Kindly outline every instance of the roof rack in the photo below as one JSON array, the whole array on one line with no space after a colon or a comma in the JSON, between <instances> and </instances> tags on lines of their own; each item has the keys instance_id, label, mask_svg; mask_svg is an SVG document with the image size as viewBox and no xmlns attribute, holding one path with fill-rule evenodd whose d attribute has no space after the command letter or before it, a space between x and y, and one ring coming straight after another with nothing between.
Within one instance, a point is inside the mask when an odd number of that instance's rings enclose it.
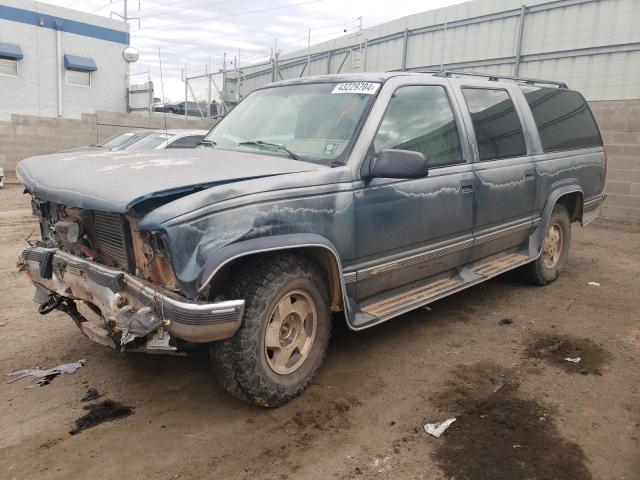
<instances>
[{"instance_id":1,"label":"roof rack","mask_svg":"<svg viewBox=\"0 0 640 480\"><path fill-rule=\"evenodd\" d=\"M449 69L443 69L441 70L430 70L418 71L421 73L431 73L436 76L449 77L453 75L470 76L486 78L490 81L509 80L522 83L529 85L534 85L538 84L547 85L554 85L560 88L568 89L567 83L548 80L544 80L504 75L489 74L473 72L465 72Z\"/></svg>"}]
</instances>

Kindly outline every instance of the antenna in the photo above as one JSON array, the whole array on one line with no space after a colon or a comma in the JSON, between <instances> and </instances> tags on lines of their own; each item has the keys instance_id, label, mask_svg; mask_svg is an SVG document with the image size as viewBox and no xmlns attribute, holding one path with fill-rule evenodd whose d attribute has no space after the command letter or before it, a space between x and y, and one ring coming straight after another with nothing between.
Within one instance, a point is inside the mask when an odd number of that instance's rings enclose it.
<instances>
[{"instance_id":1,"label":"antenna","mask_svg":"<svg viewBox=\"0 0 640 480\"><path fill-rule=\"evenodd\" d=\"M162 95L163 103L166 101L165 94L164 95L163 73L161 55L160 48L158 48L159 63L160 73L160 78ZM164 125L165 135L168 135L167 128L167 117L166 108L163 108Z\"/></svg>"}]
</instances>

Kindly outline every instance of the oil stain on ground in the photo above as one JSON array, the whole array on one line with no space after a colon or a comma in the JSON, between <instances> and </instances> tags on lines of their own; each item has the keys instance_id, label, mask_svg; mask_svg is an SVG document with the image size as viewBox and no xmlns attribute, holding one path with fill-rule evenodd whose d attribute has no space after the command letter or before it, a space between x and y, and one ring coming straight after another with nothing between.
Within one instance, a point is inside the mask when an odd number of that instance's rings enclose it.
<instances>
[{"instance_id":1,"label":"oil stain on ground","mask_svg":"<svg viewBox=\"0 0 640 480\"><path fill-rule=\"evenodd\" d=\"M72 436L85 430L94 427L102 423L126 417L133 413L133 409L118 402L111 400L106 400L102 402L90 404L83 407L88 413L76 420L74 429L69 432Z\"/></svg>"},{"instance_id":2,"label":"oil stain on ground","mask_svg":"<svg viewBox=\"0 0 640 480\"><path fill-rule=\"evenodd\" d=\"M517 397L518 383L512 379L509 371L484 363L457 369L449 390L433 398L434 403L448 415L456 416L457 420L439 440L433 455L436 462L447 478L471 480L520 480L525 479L548 480L587 480L593 478L585 465L586 458L580 447L576 444L563 438L556 428L552 410L532 400Z\"/></svg>"},{"instance_id":3,"label":"oil stain on ground","mask_svg":"<svg viewBox=\"0 0 640 480\"><path fill-rule=\"evenodd\" d=\"M588 339L562 335L541 334L531 340L525 354L530 357L543 360L550 364L560 367L569 373L586 375L591 374L602 375L602 367L610 358L610 354L600 346ZM579 362L573 362L566 359L579 359Z\"/></svg>"}]
</instances>

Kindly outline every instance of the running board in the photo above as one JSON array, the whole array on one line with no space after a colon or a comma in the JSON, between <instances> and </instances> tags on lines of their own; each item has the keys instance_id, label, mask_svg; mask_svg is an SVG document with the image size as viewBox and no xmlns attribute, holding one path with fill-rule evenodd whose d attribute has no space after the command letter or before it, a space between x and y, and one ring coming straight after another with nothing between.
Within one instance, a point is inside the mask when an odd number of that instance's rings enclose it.
<instances>
[{"instance_id":1,"label":"running board","mask_svg":"<svg viewBox=\"0 0 640 480\"><path fill-rule=\"evenodd\" d=\"M390 319L394 317L423 306L454 293L525 264L530 260L528 256L520 253L510 253L508 254L481 260L460 269L449 277L443 278L407 289L403 289L400 293L362 305L359 309L370 319L361 325L352 325L357 329L365 328Z\"/></svg>"},{"instance_id":2,"label":"running board","mask_svg":"<svg viewBox=\"0 0 640 480\"><path fill-rule=\"evenodd\" d=\"M469 269L475 274L486 278L490 278L504 272L523 264L529 259L526 255L515 253L511 253L488 262L484 262L476 265Z\"/></svg>"}]
</instances>

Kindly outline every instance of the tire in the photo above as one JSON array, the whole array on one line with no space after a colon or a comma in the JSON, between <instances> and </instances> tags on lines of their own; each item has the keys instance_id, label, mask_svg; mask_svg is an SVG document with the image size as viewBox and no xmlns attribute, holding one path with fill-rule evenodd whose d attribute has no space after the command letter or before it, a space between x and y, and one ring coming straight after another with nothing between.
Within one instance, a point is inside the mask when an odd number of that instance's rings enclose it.
<instances>
[{"instance_id":1,"label":"tire","mask_svg":"<svg viewBox=\"0 0 640 480\"><path fill-rule=\"evenodd\" d=\"M537 259L523 267L522 272L524 279L534 284L541 285L546 285L556 280L560 274L567 261L568 257L571 238L571 224L569 215L567 210L562 204L556 204L553 209L546 231L541 253ZM557 238L560 238L560 245L557 244Z\"/></svg>"},{"instance_id":2,"label":"tire","mask_svg":"<svg viewBox=\"0 0 640 480\"><path fill-rule=\"evenodd\" d=\"M175 113L173 109L166 109L165 112L169 114L173 114Z\"/></svg>"},{"instance_id":3,"label":"tire","mask_svg":"<svg viewBox=\"0 0 640 480\"><path fill-rule=\"evenodd\" d=\"M321 269L312 261L297 255L284 254L257 258L246 263L234 271L235 280L229 292L230 298L240 298L245 300L245 312L240 328L233 337L212 343L209 350L214 370L221 385L230 393L243 401L265 407L276 407L284 404L302 392L313 380L325 357L330 336L331 324L327 282Z\"/></svg>"}]
</instances>

